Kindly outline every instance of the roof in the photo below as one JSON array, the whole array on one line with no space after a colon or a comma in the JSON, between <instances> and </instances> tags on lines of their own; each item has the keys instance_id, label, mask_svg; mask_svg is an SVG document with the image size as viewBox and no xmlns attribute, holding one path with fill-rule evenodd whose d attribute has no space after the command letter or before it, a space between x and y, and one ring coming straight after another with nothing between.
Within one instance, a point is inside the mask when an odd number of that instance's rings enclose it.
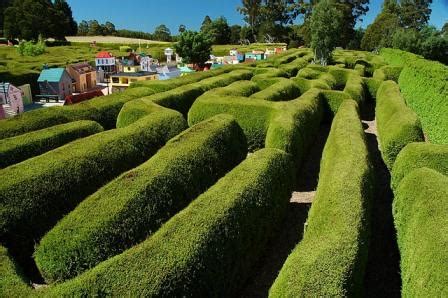
<instances>
[{"instance_id":1,"label":"roof","mask_svg":"<svg viewBox=\"0 0 448 298\"><path fill-rule=\"evenodd\" d=\"M103 52L99 52L96 56L96 58L114 58L112 54L106 51L101 51Z\"/></svg>"},{"instance_id":2,"label":"roof","mask_svg":"<svg viewBox=\"0 0 448 298\"><path fill-rule=\"evenodd\" d=\"M65 71L65 69L63 68L52 68L50 69L44 69L41 73L38 79L38 82L46 82L44 81L53 82L59 82L61 79Z\"/></svg>"},{"instance_id":3,"label":"roof","mask_svg":"<svg viewBox=\"0 0 448 298\"><path fill-rule=\"evenodd\" d=\"M86 62L81 62L83 63L79 63L70 65L68 66L70 67L74 70L81 74L87 73L90 72L94 72L96 71L90 64Z\"/></svg>"},{"instance_id":4,"label":"roof","mask_svg":"<svg viewBox=\"0 0 448 298\"><path fill-rule=\"evenodd\" d=\"M157 74L157 72L153 72L141 71L143 72L129 73L118 73L110 76L113 77L141 77L146 76L153 75Z\"/></svg>"}]
</instances>

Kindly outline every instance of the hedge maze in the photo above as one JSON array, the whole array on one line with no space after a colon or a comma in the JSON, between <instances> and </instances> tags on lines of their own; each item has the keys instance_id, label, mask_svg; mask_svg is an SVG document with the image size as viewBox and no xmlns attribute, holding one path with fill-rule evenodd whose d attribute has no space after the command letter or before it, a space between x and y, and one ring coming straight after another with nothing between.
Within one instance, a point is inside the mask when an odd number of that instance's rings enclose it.
<instances>
[{"instance_id":1,"label":"hedge maze","mask_svg":"<svg viewBox=\"0 0 448 298\"><path fill-rule=\"evenodd\" d=\"M262 62L222 68L166 81L139 82L124 92L69 106L33 111L0 123L0 297L51 296L132 296L169 297L240 296L258 274L256 268L270 265L273 259L281 260L262 295L253 296L288 297L362 296L374 281L370 275L387 281L393 279L374 270L394 262L402 281L389 286L407 296L448 296L448 209L448 106L447 67L407 53L386 49L379 55L353 51L335 51L332 64L326 67L311 64L313 54L307 49L294 49ZM294 204L306 207L292 198L303 195L297 186L304 177L305 163L319 163L318 181L307 218L294 233L304 235L289 248L288 255L270 256L268 247L280 240L281 230L291 228L285 220ZM374 224L378 201L388 201L387 210L392 215L389 224L395 228L392 235L382 235ZM384 252L398 243L397 257L372 266L375 261L374 240L384 237ZM309 157L323 126L331 126L320 160L311 161ZM382 198L384 187L390 190L391 198Z\"/></svg>"}]
</instances>

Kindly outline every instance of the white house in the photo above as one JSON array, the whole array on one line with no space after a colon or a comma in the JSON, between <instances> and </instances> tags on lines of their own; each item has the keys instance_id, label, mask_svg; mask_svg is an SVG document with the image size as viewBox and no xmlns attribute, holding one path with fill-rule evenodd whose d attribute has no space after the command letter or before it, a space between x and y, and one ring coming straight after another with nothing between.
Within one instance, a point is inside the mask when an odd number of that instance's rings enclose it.
<instances>
[{"instance_id":1,"label":"white house","mask_svg":"<svg viewBox=\"0 0 448 298\"><path fill-rule=\"evenodd\" d=\"M103 70L105 74L112 74L116 72L116 60L114 56L110 53L105 51L98 53L95 59L96 67L97 71Z\"/></svg>"}]
</instances>

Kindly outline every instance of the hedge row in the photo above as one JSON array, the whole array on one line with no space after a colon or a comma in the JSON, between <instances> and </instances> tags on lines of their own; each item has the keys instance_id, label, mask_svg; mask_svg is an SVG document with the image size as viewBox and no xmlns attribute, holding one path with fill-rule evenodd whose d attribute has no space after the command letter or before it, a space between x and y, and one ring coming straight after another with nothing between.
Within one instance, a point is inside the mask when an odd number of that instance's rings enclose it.
<instances>
[{"instance_id":1,"label":"hedge row","mask_svg":"<svg viewBox=\"0 0 448 298\"><path fill-rule=\"evenodd\" d=\"M37 240L57 222L64 214L72 209L87 196L119 174L136 166L151 156L171 138L186 128L186 124L182 115L175 111L159 108L158 112L137 122L133 125L126 128L107 131L76 141L37 157L9 167L2 170L2 178L0 182L0 237L3 243L16 243Z\"/></svg>"},{"instance_id":2,"label":"hedge row","mask_svg":"<svg viewBox=\"0 0 448 298\"><path fill-rule=\"evenodd\" d=\"M41 154L61 146L74 140L82 138L103 131L103 128L96 122L84 120L59 125L49 128L28 133L18 136L0 140L0 168L3 168Z\"/></svg>"},{"instance_id":3,"label":"hedge row","mask_svg":"<svg viewBox=\"0 0 448 298\"><path fill-rule=\"evenodd\" d=\"M424 138L420 122L417 116L406 104L401 95L398 84L392 81L386 81L381 84L377 94L376 103L376 109L375 113L377 122L377 126L382 157L388 168L391 169L399 152L408 144L412 142L417 142L424 141Z\"/></svg>"},{"instance_id":4,"label":"hedge row","mask_svg":"<svg viewBox=\"0 0 448 298\"><path fill-rule=\"evenodd\" d=\"M56 125L81 120L89 120L96 121L106 129L110 129L115 128L115 124L118 114L124 103L133 99L149 95L155 92L148 88L136 88L122 93L114 94L108 96L98 97L91 100L74 105L41 109L36 110L24 113L11 119L0 120L0 139L16 136L25 133L50 127Z\"/></svg>"},{"instance_id":5,"label":"hedge row","mask_svg":"<svg viewBox=\"0 0 448 298\"><path fill-rule=\"evenodd\" d=\"M286 101L294 99L300 96L300 91L297 85L292 80L286 79L281 79L277 82L261 91L251 95L250 98L254 98L259 99L271 101Z\"/></svg>"},{"instance_id":6,"label":"hedge row","mask_svg":"<svg viewBox=\"0 0 448 298\"><path fill-rule=\"evenodd\" d=\"M394 219L401 259L402 297L448 297L448 291L448 199L448 177L436 171L426 168L420 168L407 175L401 182L396 190L393 207Z\"/></svg>"},{"instance_id":7,"label":"hedge row","mask_svg":"<svg viewBox=\"0 0 448 298\"><path fill-rule=\"evenodd\" d=\"M390 64L404 67L398 80L401 91L407 103L418 115L422 123L423 129L432 143L443 144L448 144L448 100L448 67L440 63L426 60L416 55L398 50L387 49L383 49L381 54Z\"/></svg>"},{"instance_id":8,"label":"hedge row","mask_svg":"<svg viewBox=\"0 0 448 298\"><path fill-rule=\"evenodd\" d=\"M28 282L21 271L18 266L14 261L12 257L8 252L6 248L0 245L0 297L26 297L31 296L33 290L29 285L28 287Z\"/></svg>"},{"instance_id":9,"label":"hedge row","mask_svg":"<svg viewBox=\"0 0 448 298\"><path fill-rule=\"evenodd\" d=\"M429 168L437 171L444 175L448 176L448 145L443 145L427 143L411 143L406 146L398 155L394 164L392 172L392 188L396 189L403 178L411 172L416 169L423 167Z\"/></svg>"},{"instance_id":10,"label":"hedge row","mask_svg":"<svg viewBox=\"0 0 448 298\"><path fill-rule=\"evenodd\" d=\"M381 81L392 80L396 82L398 82L400 74L403 69L403 67L399 66L394 66L388 65L380 68L375 71L373 75L373 78Z\"/></svg>"},{"instance_id":11,"label":"hedge row","mask_svg":"<svg viewBox=\"0 0 448 298\"><path fill-rule=\"evenodd\" d=\"M219 115L193 127L169 141L160 151L144 164L122 175L85 200L73 211L62 219L42 240L35 253L35 259L38 267L47 282L60 281L75 277L84 271L140 242L156 231L165 221L182 209L246 157L247 153L246 139L241 129L231 116Z\"/></svg>"},{"instance_id":12,"label":"hedge row","mask_svg":"<svg viewBox=\"0 0 448 298\"><path fill-rule=\"evenodd\" d=\"M358 106L353 100L346 100L342 104L333 122L330 134L326 143L321 164L318 187L315 199L309 213L306 228L303 239L295 248L287 259L276 280L270 290L269 297L300 297L304 296L319 297L340 297L360 295L363 278L368 246L368 224L370 200L373 192L373 176L368 155L368 151L365 141L364 131L359 117Z\"/></svg>"},{"instance_id":13,"label":"hedge row","mask_svg":"<svg viewBox=\"0 0 448 298\"><path fill-rule=\"evenodd\" d=\"M187 297L232 296L246 280L254 263L259 257L272 233L280 221L288 205L293 183L293 171L290 156L280 150L264 149L252 155L207 191L196 199L185 209L174 216L154 234L142 243L102 263L93 269L72 280L50 289L50 294L56 296L93 296L102 295L123 296L168 297L182 296Z\"/></svg>"},{"instance_id":14,"label":"hedge row","mask_svg":"<svg viewBox=\"0 0 448 298\"><path fill-rule=\"evenodd\" d=\"M172 90L156 94L146 97L140 99L140 101L133 101L125 105L118 116L117 123L117 127L125 127L131 124L135 121L146 115L145 111L144 104L150 104L155 103L164 107L176 110L186 116L191 106L198 96L209 90L220 87L226 86L236 81L250 79L252 76L252 71L246 70L235 70L235 71L214 77L208 78L196 83L176 88Z\"/></svg>"}]
</instances>

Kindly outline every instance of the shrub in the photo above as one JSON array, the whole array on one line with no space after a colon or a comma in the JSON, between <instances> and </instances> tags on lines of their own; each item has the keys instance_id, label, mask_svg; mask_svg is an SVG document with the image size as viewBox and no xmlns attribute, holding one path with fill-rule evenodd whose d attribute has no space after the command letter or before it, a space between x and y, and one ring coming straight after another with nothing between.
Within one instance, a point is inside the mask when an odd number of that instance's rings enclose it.
<instances>
[{"instance_id":1,"label":"shrub","mask_svg":"<svg viewBox=\"0 0 448 298\"><path fill-rule=\"evenodd\" d=\"M120 46L119 49L120 52L131 52L134 50L129 46Z\"/></svg>"},{"instance_id":2,"label":"shrub","mask_svg":"<svg viewBox=\"0 0 448 298\"><path fill-rule=\"evenodd\" d=\"M399 77L403 68L404 67L398 66L392 66L388 65L380 68L374 71L373 78L381 81L392 80L396 82L398 82Z\"/></svg>"},{"instance_id":3,"label":"shrub","mask_svg":"<svg viewBox=\"0 0 448 298\"><path fill-rule=\"evenodd\" d=\"M0 139L16 136L25 133L50 127L56 125L79 120L89 120L96 121L106 129L115 128L116 119L121 108L123 107L124 103L133 99L149 95L155 92L148 88L135 88L118 94L114 94L107 96L99 97L79 104L60 107L54 107L36 110L24 113L11 119L4 120L0 120Z\"/></svg>"},{"instance_id":4,"label":"shrub","mask_svg":"<svg viewBox=\"0 0 448 298\"><path fill-rule=\"evenodd\" d=\"M264 100L273 101L286 101L294 99L300 96L300 91L297 85L291 80L285 79L281 79L276 83L250 96L251 98L255 98Z\"/></svg>"},{"instance_id":5,"label":"shrub","mask_svg":"<svg viewBox=\"0 0 448 298\"><path fill-rule=\"evenodd\" d=\"M2 297L26 297L31 296L33 289L27 285L26 279L21 271L8 252L6 248L0 245L0 276L2 277L0 280L0 292Z\"/></svg>"},{"instance_id":6,"label":"shrub","mask_svg":"<svg viewBox=\"0 0 448 298\"><path fill-rule=\"evenodd\" d=\"M448 104L447 98L448 96L448 82L446 79L448 76L448 67L440 63L426 60L416 55L398 50L387 49L383 49L381 54L390 64L404 67L399 78L399 83L402 94L410 108L416 112L422 122L423 130L432 143L443 144L448 144Z\"/></svg>"},{"instance_id":7,"label":"shrub","mask_svg":"<svg viewBox=\"0 0 448 298\"><path fill-rule=\"evenodd\" d=\"M448 145L444 145L425 143L412 143L403 148L398 155L394 164L392 172L392 188L396 189L403 178L413 170L423 167L429 168L448 176Z\"/></svg>"},{"instance_id":8,"label":"shrub","mask_svg":"<svg viewBox=\"0 0 448 298\"><path fill-rule=\"evenodd\" d=\"M20 56L39 56L45 53L46 49L46 45L44 41L40 37L38 42L36 43L35 43L31 41L20 42L19 46L18 46L17 50Z\"/></svg>"},{"instance_id":9,"label":"shrub","mask_svg":"<svg viewBox=\"0 0 448 298\"><path fill-rule=\"evenodd\" d=\"M8 243L17 242L21 239L28 241L37 240L67 212L71 210L88 195L119 174L136 166L152 155L172 137L185 129L186 125L185 121L179 113L160 108L159 112L143 119L124 129L118 129L104 132L74 142L37 157L9 167L2 170L4 178L0 182L0 232L1 238Z\"/></svg>"},{"instance_id":10,"label":"shrub","mask_svg":"<svg viewBox=\"0 0 448 298\"><path fill-rule=\"evenodd\" d=\"M448 177L428 168L421 168L412 172L403 179L397 189L393 205L394 221L396 229L401 259L402 293L403 297L444 297L448 295L448 270L448 254L447 250L448 242Z\"/></svg>"},{"instance_id":11,"label":"shrub","mask_svg":"<svg viewBox=\"0 0 448 298\"><path fill-rule=\"evenodd\" d=\"M242 96L247 97L259 91L260 91L260 89L258 85L254 82L252 81L242 80L233 83L225 87L210 90L208 93L211 94L218 96Z\"/></svg>"},{"instance_id":12,"label":"shrub","mask_svg":"<svg viewBox=\"0 0 448 298\"><path fill-rule=\"evenodd\" d=\"M53 127L25 134L19 136L1 140L0 143L0 168L3 168L41 154L61 146L74 140L82 138L103 131L103 128L98 123L91 121L78 121L70 123L54 126Z\"/></svg>"},{"instance_id":13,"label":"shrub","mask_svg":"<svg viewBox=\"0 0 448 298\"><path fill-rule=\"evenodd\" d=\"M388 168L392 169L393 164L399 152L409 143L414 142L424 141L423 133L420 122L417 116L411 109L407 107L405 102L400 93L398 85L392 81L387 81L382 83L377 93L376 108L375 112L376 116L380 147L383 159Z\"/></svg>"},{"instance_id":14,"label":"shrub","mask_svg":"<svg viewBox=\"0 0 448 298\"><path fill-rule=\"evenodd\" d=\"M319 177L319 183L315 199L309 213L304 237L287 259L269 293L270 297L290 297L311 296L315 297L338 296L356 296L360 294L363 278L368 246L368 232L369 204L372 193L373 178L363 129L359 116L357 104L352 99L343 102L335 118L324 150Z\"/></svg>"},{"instance_id":15,"label":"shrub","mask_svg":"<svg viewBox=\"0 0 448 298\"><path fill-rule=\"evenodd\" d=\"M43 238L35 254L36 262L42 274L48 282L63 280L74 277L104 260L123 251L140 242L154 232L166 221L189 203L245 158L247 154L246 139L241 129L232 117L224 115L219 115L193 127L169 141L160 151L144 164L124 174L85 200Z\"/></svg>"},{"instance_id":16,"label":"shrub","mask_svg":"<svg viewBox=\"0 0 448 298\"><path fill-rule=\"evenodd\" d=\"M273 149L264 149L253 154L183 210L172 218L154 234L142 243L109 260L102 263L93 269L70 281L50 289L50 294L57 296L111 295L122 296L213 296L217 295L232 296L246 280L253 264L259 257L288 205L293 183L292 163L289 156L283 152Z\"/></svg>"},{"instance_id":17,"label":"shrub","mask_svg":"<svg viewBox=\"0 0 448 298\"><path fill-rule=\"evenodd\" d=\"M351 99L350 95L342 91L326 90L322 90L321 93L324 99L324 104L325 108L324 110L325 114L324 119L331 122L331 120L335 116L339 109L339 108L344 101L347 100Z\"/></svg>"}]
</instances>

